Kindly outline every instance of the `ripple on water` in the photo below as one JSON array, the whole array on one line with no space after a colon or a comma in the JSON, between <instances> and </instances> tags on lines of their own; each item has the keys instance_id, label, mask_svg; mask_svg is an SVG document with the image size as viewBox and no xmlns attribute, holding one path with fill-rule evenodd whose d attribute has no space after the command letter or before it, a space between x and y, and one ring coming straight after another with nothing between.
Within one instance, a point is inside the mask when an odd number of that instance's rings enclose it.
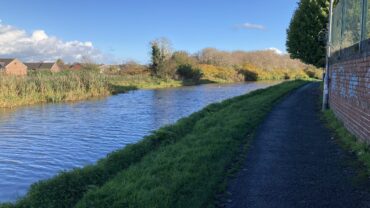
<instances>
[{"instance_id":1,"label":"ripple on water","mask_svg":"<svg viewBox=\"0 0 370 208\"><path fill-rule=\"evenodd\" d=\"M216 102L254 90L272 85L279 82L261 82L257 83L246 83L226 85L209 85L157 90L140 90L96 100L82 102L38 105L10 110L0 110L0 201L13 201L24 195L31 184L41 179L49 178L61 171L92 164L112 151L119 149L130 143L134 143L152 131L164 125L169 124L202 108L211 103Z\"/></svg>"}]
</instances>

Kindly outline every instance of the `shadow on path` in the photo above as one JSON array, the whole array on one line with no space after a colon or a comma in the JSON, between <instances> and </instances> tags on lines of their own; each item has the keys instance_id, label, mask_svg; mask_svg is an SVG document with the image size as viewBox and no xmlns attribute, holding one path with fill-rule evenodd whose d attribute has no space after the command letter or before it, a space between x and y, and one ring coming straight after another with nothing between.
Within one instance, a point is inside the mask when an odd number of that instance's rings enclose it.
<instances>
[{"instance_id":1,"label":"shadow on path","mask_svg":"<svg viewBox=\"0 0 370 208\"><path fill-rule=\"evenodd\" d=\"M331 138L331 134L321 121L318 113L319 83L313 83L305 86L294 92L276 106L258 130L255 139L250 148L241 170L230 183L228 189L229 196L226 207L281 207L285 208L292 207L343 207L347 208L352 207L370 207L370 194L363 189L367 188L355 185L356 168L348 166L348 160L353 160L352 156L339 147Z\"/></svg>"}]
</instances>

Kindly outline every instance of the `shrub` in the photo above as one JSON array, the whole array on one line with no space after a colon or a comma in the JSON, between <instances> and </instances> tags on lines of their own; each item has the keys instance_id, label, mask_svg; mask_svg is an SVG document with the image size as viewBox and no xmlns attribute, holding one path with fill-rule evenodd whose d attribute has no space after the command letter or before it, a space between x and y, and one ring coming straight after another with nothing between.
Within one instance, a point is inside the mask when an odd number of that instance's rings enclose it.
<instances>
[{"instance_id":1,"label":"shrub","mask_svg":"<svg viewBox=\"0 0 370 208\"><path fill-rule=\"evenodd\" d=\"M316 68L312 67L309 67L305 69L304 72L311 78L319 79L323 79L323 69Z\"/></svg>"},{"instance_id":2,"label":"shrub","mask_svg":"<svg viewBox=\"0 0 370 208\"><path fill-rule=\"evenodd\" d=\"M292 79L307 79L310 77L302 70L290 70L289 74L289 78Z\"/></svg>"},{"instance_id":3,"label":"shrub","mask_svg":"<svg viewBox=\"0 0 370 208\"><path fill-rule=\"evenodd\" d=\"M267 73L268 72L254 65L250 64L244 64L242 69L240 71L244 76L245 81L254 81L271 79L272 78L271 74Z\"/></svg>"},{"instance_id":4,"label":"shrub","mask_svg":"<svg viewBox=\"0 0 370 208\"><path fill-rule=\"evenodd\" d=\"M242 71L245 77L245 81L255 81L259 80L259 74L256 72L251 70L245 69Z\"/></svg>"},{"instance_id":5,"label":"shrub","mask_svg":"<svg viewBox=\"0 0 370 208\"><path fill-rule=\"evenodd\" d=\"M233 68L223 67L218 67L213 65L205 64L200 64L199 67L203 74L203 79L213 82L234 82L243 81L243 75Z\"/></svg>"},{"instance_id":6,"label":"shrub","mask_svg":"<svg viewBox=\"0 0 370 208\"><path fill-rule=\"evenodd\" d=\"M195 65L197 64L197 60L193 57L189 55L186 51L177 51L173 53L171 57L171 60L175 62L177 66L189 64L190 65Z\"/></svg>"},{"instance_id":7,"label":"shrub","mask_svg":"<svg viewBox=\"0 0 370 208\"><path fill-rule=\"evenodd\" d=\"M180 65L177 69L177 73L182 79L189 80L199 81L203 75L203 74L200 69L196 68L189 64L183 64L185 65Z\"/></svg>"},{"instance_id":8,"label":"shrub","mask_svg":"<svg viewBox=\"0 0 370 208\"><path fill-rule=\"evenodd\" d=\"M149 68L147 66L136 63L137 62L130 61L120 66L119 74L122 75L136 75L140 74L145 75L149 75L150 73Z\"/></svg>"},{"instance_id":9,"label":"shrub","mask_svg":"<svg viewBox=\"0 0 370 208\"><path fill-rule=\"evenodd\" d=\"M308 79L309 77L306 72L302 69L274 69L268 70L260 68L252 64L244 64L240 70L240 71L244 76L246 81L270 80L274 80L295 79Z\"/></svg>"}]
</instances>

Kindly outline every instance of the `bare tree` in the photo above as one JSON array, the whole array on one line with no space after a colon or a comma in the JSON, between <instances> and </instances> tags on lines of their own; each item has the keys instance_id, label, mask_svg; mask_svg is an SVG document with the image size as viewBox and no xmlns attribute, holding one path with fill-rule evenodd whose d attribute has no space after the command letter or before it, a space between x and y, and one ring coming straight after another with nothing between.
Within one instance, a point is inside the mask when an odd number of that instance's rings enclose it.
<instances>
[{"instance_id":1,"label":"bare tree","mask_svg":"<svg viewBox=\"0 0 370 208\"><path fill-rule=\"evenodd\" d=\"M205 48L199 52L197 57L198 57L199 62L205 64L209 64L219 66L227 66L232 65L232 58L230 53L225 51L220 51L214 48Z\"/></svg>"},{"instance_id":2,"label":"bare tree","mask_svg":"<svg viewBox=\"0 0 370 208\"><path fill-rule=\"evenodd\" d=\"M158 38L152 41L151 42L151 46L155 45L159 48L160 52L161 55L164 60L168 60L171 57L172 53L172 45L171 41L167 38L163 37L159 38Z\"/></svg>"}]
</instances>

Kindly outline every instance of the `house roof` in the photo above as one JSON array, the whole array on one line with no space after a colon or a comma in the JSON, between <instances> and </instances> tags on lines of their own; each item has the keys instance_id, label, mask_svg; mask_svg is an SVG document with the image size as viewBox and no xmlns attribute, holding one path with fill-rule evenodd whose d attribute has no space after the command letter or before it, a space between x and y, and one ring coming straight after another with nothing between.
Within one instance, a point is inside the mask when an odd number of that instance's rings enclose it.
<instances>
[{"instance_id":1,"label":"house roof","mask_svg":"<svg viewBox=\"0 0 370 208\"><path fill-rule=\"evenodd\" d=\"M100 69L109 69L111 67L116 67L113 65L104 65L106 64L98 66Z\"/></svg>"},{"instance_id":2,"label":"house roof","mask_svg":"<svg viewBox=\"0 0 370 208\"><path fill-rule=\"evenodd\" d=\"M69 66L70 69L75 68L81 68L83 65L80 63L74 63L70 65Z\"/></svg>"},{"instance_id":3,"label":"house roof","mask_svg":"<svg viewBox=\"0 0 370 208\"><path fill-rule=\"evenodd\" d=\"M2 64L4 67L8 65L8 64L14 60L14 58L11 59L12 58L7 59L0 59L1 66Z\"/></svg>"},{"instance_id":4,"label":"house roof","mask_svg":"<svg viewBox=\"0 0 370 208\"><path fill-rule=\"evenodd\" d=\"M51 69L51 67L55 64L53 63L48 63L40 62L36 62L34 63L25 63L26 67L27 66L29 70L34 70L47 69Z\"/></svg>"}]
</instances>

